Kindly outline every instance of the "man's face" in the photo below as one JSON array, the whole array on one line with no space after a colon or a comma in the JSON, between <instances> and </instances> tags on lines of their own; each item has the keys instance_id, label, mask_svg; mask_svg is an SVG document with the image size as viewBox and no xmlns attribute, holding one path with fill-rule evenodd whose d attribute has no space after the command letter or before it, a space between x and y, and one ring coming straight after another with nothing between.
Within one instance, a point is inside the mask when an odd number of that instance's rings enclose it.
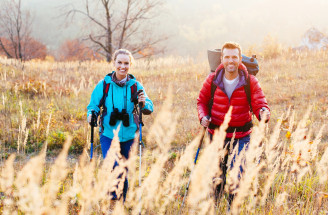
<instances>
[{"instance_id":1,"label":"man's face","mask_svg":"<svg viewBox=\"0 0 328 215\"><path fill-rule=\"evenodd\" d=\"M241 58L239 56L239 51L237 48L233 49L230 49L224 48L224 51L223 49L221 60L225 69L225 71L231 74L233 73L237 73L238 71L238 67L241 62Z\"/></svg>"}]
</instances>

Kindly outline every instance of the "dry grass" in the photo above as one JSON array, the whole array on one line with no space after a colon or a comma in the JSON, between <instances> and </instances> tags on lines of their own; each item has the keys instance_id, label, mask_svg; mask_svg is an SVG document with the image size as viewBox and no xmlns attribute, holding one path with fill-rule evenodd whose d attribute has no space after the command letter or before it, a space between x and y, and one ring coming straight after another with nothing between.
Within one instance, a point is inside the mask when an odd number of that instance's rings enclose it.
<instances>
[{"instance_id":1,"label":"dry grass","mask_svg":"<svg viewBox=\"0 0 328 215\"><path fill-rule=\"evenodd\" d=\"M150 117L145 117L145 138L146 145L142 159L142 185L138 184L139 167L136 143L129 160L123 160L118 152L118 143L115 139L106 160L102 160L98 155L91 163L86 150L89 146L89 128L86 122L85 110L93 87L108 71L108 64L99 62L71 63L37 62L26 62L24 65L16 61L0 59L1 82L0 125L1 148L0 209L3 214L136 214L176 214L181 210L181 214L221 214L226 212L226 195L217 204L214 200L213 191L213 179L221 173L218 162L225 152L223 146L224 130L218 130L211 145L207 139L194 170L190 176L197 145L200 139L198 132L199 126L196 110L196 100L199 90L208 70L207 62L195 63L191 59L179 58L167 58L150 61L137 61L133 73L142 83L155 105L155 113ZM258 77L272 111L272 117L269 124L256 123L249 148L236 159L237 163L244 163L244 174L241 180L237 180L238 174L236 169L231 169L228 174L228 184L225 188L237 194L231 209L233 214L247 213L258 214L280 213L285 214L323 214L328 212L327 202L328 192L327 184L328 172L327 125L327 87L326 76L328 68L328 57L326 52L298 54L287 51L275 58L260 61L261 70ZM109 193L115 189L117 183L122 186L123 181L117 180L117 175L128 174L130 187L125 205L118 201L114 206ZM180 208L187 181L191 177L190 189L184 208ZM54 162L49 162L52 152L63 148ZM72 160L72 152L82 152L78 162ZM119 168L111 169L115 159L119 161ZM129 172L125 173L125 166L129 166Z\"/></svg>"}]
</instances>

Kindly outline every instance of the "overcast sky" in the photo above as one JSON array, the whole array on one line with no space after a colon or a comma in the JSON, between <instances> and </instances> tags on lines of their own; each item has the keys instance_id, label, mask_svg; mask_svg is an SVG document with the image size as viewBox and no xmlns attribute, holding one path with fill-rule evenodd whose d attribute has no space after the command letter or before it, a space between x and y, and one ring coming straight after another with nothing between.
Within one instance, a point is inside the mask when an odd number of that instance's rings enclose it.
<instances>
[{"instance_id":1,"label":"overcast sky","mask_svg":"<svg viewBox=\"0 0 328 215\"><path fill-rule=\"evenodd\" d=\"M169 54L189 55L194 56L202 55L209 48L221 47L222 43L226 41L235 41L240 43L244 47L254 44L261 44L265 36L270 35L278 39L278 41L287 46L295 46L299 45L302 36L307 29L314 27L326 34L328 33L328 14L327 12L328 4L327 0L224 0L167 0L161 12L161 16L155 21L158 27L156 31L169 35L170 39L166 43L169 49ZM24 7L30 9L34 15L33 35L46 44L51 49L57 48L64 40L82 36L84 32L83 21L76 20L69 27L65 27L60 8L75 5L75 7L85 1L77 0L22 0Z\"/></svg>"}]
</instances>

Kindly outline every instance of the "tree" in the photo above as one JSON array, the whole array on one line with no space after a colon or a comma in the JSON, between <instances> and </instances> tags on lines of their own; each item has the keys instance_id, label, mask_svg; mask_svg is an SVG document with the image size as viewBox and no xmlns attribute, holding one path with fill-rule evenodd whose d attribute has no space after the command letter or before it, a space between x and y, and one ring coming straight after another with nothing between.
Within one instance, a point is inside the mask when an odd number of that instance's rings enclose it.
<instances>
[{"instance_id":1,"label":"tree","mask_svg":"<svg viewBox=\"0 0 328 215\"><path fill-rule=\"evenodd\" d=\"M12 49L9 49L10 43L11 42L7 39L3 37L0 37L0 55L7 55L5 56L10 57L15 53L12 53Z\"/></svg>"},{"instance_id":2,"label":"tree","mask_svg":"<svg viewBox=\"0 0 328 215\"><path fill-rule=\"evenodd\" d=\"M32 38L26 38L25 40L21 42L23 60L28 60L37 58L38 59L44 60L47 55L47 49L45 45L43 43L39 42ZM17 51L15 52L16 49L12 48L12 44L10 40L3 38L0 37L1 44L3 48L4 49L0 48L0 55L5 55L8 57L13 58L17 58L16 55ZM13 56L15 57L10 57Z\"/></svg>"},{"instance_id":3,"label":"tree","mask_svg":"<svg viewBox=\"0 0 328 215\"><path fill-rule=\"evenodd\" d=\"M61 46L59 50L59 56L60 60L64 61L68 61L81 60L81 61L88 60L101 59L101 56L88 47L81 41L77 39L73 39L75 40L66 40Z\"/></svg>"},{"instance_id":4,"label":"tree","mask_svg":"<svg viewBox=\"0 0 328 215\"><path fill-rule=\"evenodd\" d=\"M159 14L157 9L162 5L162 0L122 0L118 1L112 0L100 0L98 4L90 4L88 0L85 0L84 9L72 9L65 13L67 18L74 18L75 15L80 14L88 19L92 26L92 30L89 31L88 39L106 56L106 60L110 63L114 49L124 48L129 49L133 54L142 52L144 50L152 50L152 52L148 52L146 53L155 54L164 50L157 45L166 38L162 36L155 36L150 21Z\"/></svg>"},{"instance_id":5,"label":"tree","mask_svg":"<svg viewBox=\"0 0 328 215\"><path fill-rule=\"evenodd\" d=\"M21 0L15 1L17 0L2 0L0 11L0 37L7 38L10 42L6 48L1 38L0 39L0 47L6 55L10 58L15 58L23 60L23 49L22 44L25 39L29 38L31 27L30 29L31 23L30 14L28 11L24 12L21 9Z\"/></svg>"},{"instance_id":6,"label":"tree","mask_svg":"<svg viewBox=\"0 0 328 215\"><path fill-rule=\"evenodd\" d=\"M43 60L46 58L47 54L47 50L46 45L38 41L33 38L27 38L25 41L22 45L24 49L23 56L24 56L24 60L36 59L40 59Z\"/></svg>"},{"instance_id":7,"label":"tree","mask_svg":"<svg viewBox=\"0 0 328 215\"><path fill-rule=\"evenodd\" d=\"M0 52L4 53L8 58L14 58L24 60L35 58L44 58L46 54L46 47L41 43L37 41L31 37L31 28L32 20L30 12L27 10L22 10L21 5L21 0L1 0L0 11Z\"/></svg>"}]
</instances>

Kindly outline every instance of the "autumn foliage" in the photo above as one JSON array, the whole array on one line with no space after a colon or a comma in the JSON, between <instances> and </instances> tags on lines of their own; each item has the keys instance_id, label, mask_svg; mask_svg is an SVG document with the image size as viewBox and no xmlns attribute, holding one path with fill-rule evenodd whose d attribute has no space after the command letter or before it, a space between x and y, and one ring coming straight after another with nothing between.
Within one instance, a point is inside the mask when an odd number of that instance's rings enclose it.
<instances>
[{"instance_id":1,"label":"autumn foliage","mask_svg":"<svg viewBox=\"0 0 328 215\"><path fill-rule=\"evenodd\" d=\"M94 51L90 48L86 46L83 42L77 39L73 39L75 40L66 40L61 46L59 50L59 59L62 61L76 61L95 60L100 59L102 58L99 53L98 53Z\"/></svg>"},{"instance_id":2,"label":"autumn foliage","mask_svg":"<svg viewBox=\"0 0 328 215\"><path fill-rule=\"evenodd\" d=\"M25 60L36 59L40 59L44 60L47 55L47 50L46 46L42 43L38 41L33 38L29 37L21 41L22 51L22 59ZM18 51L18 47L17 43L12 42L6 38L2 37L3 38L0 38L5 50L1 47L0 48L0 55L1 55L18 59L19 57ZM7 50L8 54L4 51ZM15 40L13 41L17 41L19 40Z\"/></svg>"}]
</instances>

